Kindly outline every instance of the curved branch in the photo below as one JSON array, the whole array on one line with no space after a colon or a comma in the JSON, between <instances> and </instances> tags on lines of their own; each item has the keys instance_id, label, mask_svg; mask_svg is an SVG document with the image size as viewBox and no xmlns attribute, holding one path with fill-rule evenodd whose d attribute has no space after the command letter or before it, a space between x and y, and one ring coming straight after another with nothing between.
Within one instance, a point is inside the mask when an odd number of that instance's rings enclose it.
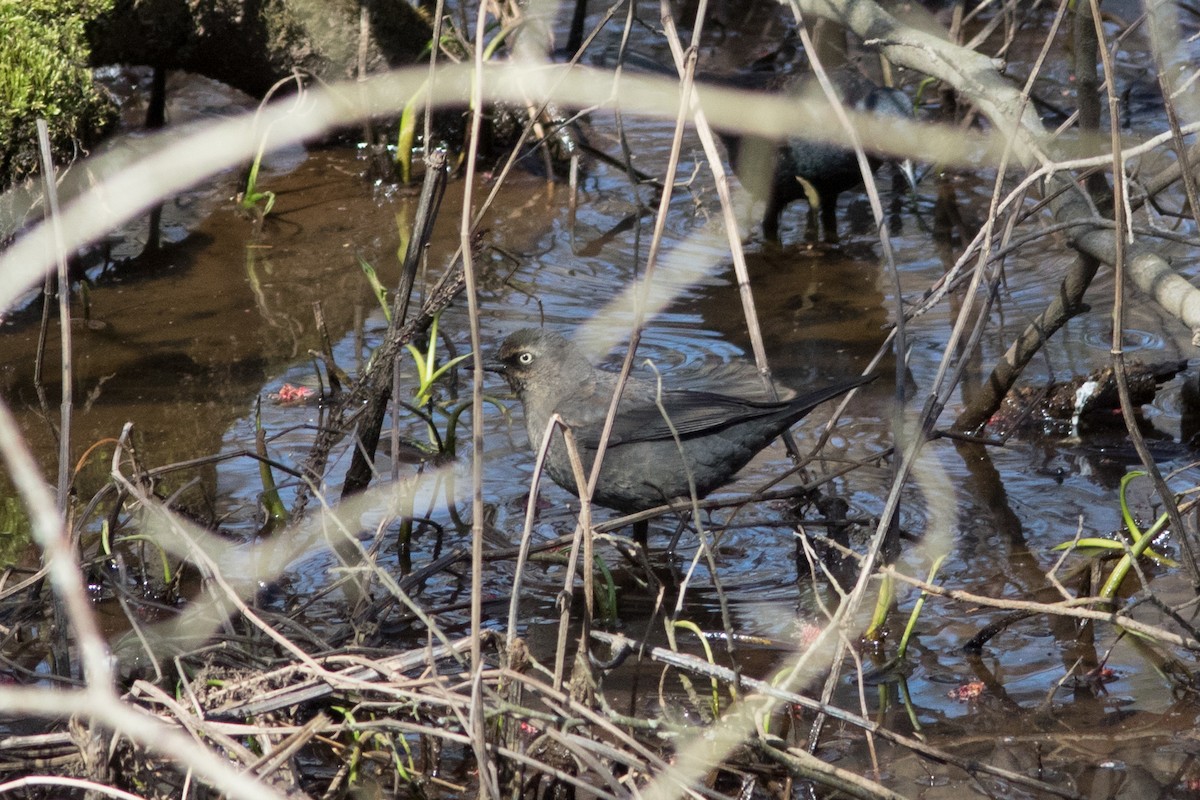
<instances>
[{"instance_id":1,"label":"curved branch","mask_svg":"<svg viewBox=\"0 0 1200 800\"><path fill-rule=\"evenodd\" d=\"M1022 106L1019 90L1000 75L998 63L984 55L908 27L870 0L809 0L800 4L805 12L836 20L868 43L874 43L891 62L946 81L971 100L1005 135L1013 137L1015 157L1026 166L1049 165L1042 146L1049 137L1032 105ZM1200 338L1200 292L1177 274L1165 259L1147 246L1134 243L1127 248L1129 275L1137 287L1192 330L1194 338ZM1081 191L1068 176L1056 172L1046 178L1042 187L1058 222L1098 219L1088 204L1070 202ZM1080 227L1068 241L1071 247L1111 267L1116 249L1114 229Z\"/></svg>"}]
</instances>

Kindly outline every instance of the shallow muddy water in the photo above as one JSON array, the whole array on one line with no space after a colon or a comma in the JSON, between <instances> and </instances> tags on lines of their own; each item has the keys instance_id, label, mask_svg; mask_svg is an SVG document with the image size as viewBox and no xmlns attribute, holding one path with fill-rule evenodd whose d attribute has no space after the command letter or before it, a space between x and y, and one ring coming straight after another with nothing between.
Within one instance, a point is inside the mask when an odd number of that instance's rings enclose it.
<instances>
[{"instance_id":1,"label":"shallow muddy water","mask_svg":"<svg viewBox=\"0 0 1200 800\"><path fill-rule=\"evenodd\" d=\"M388 287L398 281L397 249L415 211L416 191L371 184L358 148L333 145L272 155L259 181L278 198L260 233L232 207L239 177L230 173L166 205L157 248L143 223L121 232L109 263L91 268L85 320L77 303L75 456L132 422L139 456L148 468L252 449L258 401L271 457L295 468L303 461L324 413L316 404L286 405L269 399L285 384L320 389L311 352L321 347L312 307L319 303L337 363L354 375L387 325L358 264L365 259ZM919 734L958 755L996 763L1091 797L1188 797L1187 781L1200 774L1199 706L1175 694L1135 644L1098 626L1093 646L1074 627L1037 618L1008 626L973 656L962 646L1004 613L933 600L925 606L904 673L877 672L863 689L867 714L888 727ZM922 578L938 545L950 548L937 582L987 597L1048 600L1055 597L1046 575L1060 557L1052 548L1076 535L1106 537L1122 527L1118 483L1139 462L1120 427L1085 437L1029 435L989 448L932 440L901 503L900 526L909 537L897 567ZM898 271L889 274L859 191L842 197L840 245L813 247L804 242L804 203L786 213L781 248L765 245L755 225L746 238L748 270L770 365L779 386L797 388L860 373L879 350L903 300L918 300L952 265L959 247L935 243L929 233L937 178L929 175L913 197L885 198ZM519 170L509 177L482 227L492 250L481 267L482 334L489 349L518 328L543 325L581 338L610 369L619 363L628 313L600 313L643 269L653 218L638 207L653 198L612 167L590 163L572 226L566 185ZM664 271L691 264L699 271L646 326L637 360L650 359L669 383L696 381L757 391L746 329L711 178L704 174L677 192L666 219ZM736 633L762 640L739 654L748 673L766 677L819 617L821 594L796 556L797 525L784 502L717 512L704 525L715 530L732 519L715 549L715 576L701 559L684 600L685 616L708 630L721 631L719 592L723 592ZM843 460L868 459L891 446L894 417L920 407L938 370L957 305L945 302L908 324L905 408L896 409L893 356L876 367L882 376L850 401L813 473L832 473ZM263 517L258 464L239 456L164 475L158 490L183 508L218 519L228 546L221 563L234 574L254 550ZM1072 256L1052 237L1009 258L1005 284L963 386L977 386L1017 333L1041 310ZM490 548L517 543L533 465L517 403L505 399L511 419L489 404L481 424L485 431L484 498L489 507ZM30 307L4 320L0 388L42 464L54 464L55 440L32 385L39 313ZM262 601L275 611L310 604L299 618L321 637L339 630L348 606L340 593L322 594L336 575L337 558L316 542L290 560ZM1086 374L1108 360L1112 277L1103 273L1088 294L1092 308L1057 333L1026 379ZM1145 412L1156 459L1176 490L1197 484L1194 420L1184 390L1197 381L1194 365L1164 388ZM928 798L960 797L965 787L984 796L1025 797L1013 786L970 783L906 752L880 748L880 780L905 795ZM1127 308L1127 353L1148 361L1194 358L1187 331L1139 297ZM536 651L553 651L562 565L536 564L522 594L521 631ZM892 473L886 464L859 468L831 483L865 531L882 510ZM448 632L466 631L465 577L450 571L427 578L416 595ZM440 502L430 502L430 525L418 530L410 555L415 571L468 542ZM660 175L670 146L670 121L630 120L627 130L640 170ZM429 277L435 277L456 246L464 186L451 182L429 251ZM544 482L534 542L571 533L579 503L557 487ZM380 541L380 560L399 573L395 525L381 508L367 508L356 517L363 542ZM786 472L791 462L779 443L754 460L722 497L750 491ZM485 579L489 626L502 628L512 585L512 562L490 563ZM620 629L641 636L654 612L654 595L631 585L619 594ZM858 734L832 731L822 755L863 773L871 762ZM108 480L110 446L85 462L75 480L77 497L89 498ZM1146 567L1160 599L1179 603L1193 594L1181 569ZM991 189L987 176L952 176L960 204L983 215ZM442 315L440 330L464 353L469 346L465 300ZM610 150L616 137L613 115L597 112L585 122L592 143ZM662 565L685 571L696 555L696 535L689 529ZM396 640L422 641L420 629L400 613L381 621ZM1111 672L1095 684L1064 677L1080 659L1093 667L1098 657ZM1147 522L1160 511L1145 482L1135 483L1135 515ZM795 430L802 452L832 412L824 406ZM322 487L335 499L349 455L342 446ZM470 481L464 432L455 469L461 498ZM702 150L689 133L679 174L689 175ZM652 527L652 543L665 547L675 523L669 516ZM857 709L859 686L847 678L835 700ZM984 685L976 699L955 699L952 691L972 681ZM405 436L422 440L424 425L407 417L399 422ZM1196 254L1179 251L1175 267L1194 274ZM376 464L383 476L392 473L385 435ZM403 362L402 387L416 386L411 361ZM56 415L57 377L49 377L45 389ZM939 422L947 426L959 410L957 394ZM279 473L288 506L297 482ZM917 595L902 588L898 600L905 614ZM51 330L47 364L56 363L57 331ZM602 547L603 556L623 573L615 548ZM489 376L486 391L499 397L505 390Z\"/></svg>"}]
</instances>

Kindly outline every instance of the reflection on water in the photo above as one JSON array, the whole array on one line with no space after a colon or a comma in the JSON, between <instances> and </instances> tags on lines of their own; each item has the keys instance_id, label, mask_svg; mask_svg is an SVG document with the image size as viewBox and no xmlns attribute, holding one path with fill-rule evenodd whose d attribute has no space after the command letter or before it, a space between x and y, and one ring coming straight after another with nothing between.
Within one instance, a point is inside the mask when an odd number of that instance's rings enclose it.
<instances>
[{"instance_id":1,"label":"reflection on water","mask_svg":"<svg viewBox=\"0 0 1200 800\"><path fill-rule=\"evenodd\" d=\"M866 247L862 253L840 250L818 253L805 248L769 249L747 252L748 273L768 358L774 374L784 385L801 386L833 377L862 373L887 338L890 313L882 284L888 279L876 254ZM749 352L749 337L732 285L707 290L689 304L699 311L704 321L727 339ZM876 369L887 373L887 364Z\"/></svg>"}]
</instances>

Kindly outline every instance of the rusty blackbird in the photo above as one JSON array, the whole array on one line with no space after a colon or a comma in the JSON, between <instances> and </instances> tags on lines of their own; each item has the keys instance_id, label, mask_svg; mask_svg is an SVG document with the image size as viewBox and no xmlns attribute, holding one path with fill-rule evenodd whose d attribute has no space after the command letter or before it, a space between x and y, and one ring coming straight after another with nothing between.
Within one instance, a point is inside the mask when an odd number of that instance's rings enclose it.
<instances>
[{"instance_id":1,"label":"rusty blackbird","mask_svg":"<svg viewBox=\"0 0 1200 800\"><path fill-rule=\"evenodd\" d=\"M787 204L806 198L810 204L809 231L814 233L817 213L827 241L837 241L836 209L839 194L862 185L863 177L854 151L843 145L800 138L790 138L783 142L721 131L720 135L727 148L731 165L745 187L767 202L762 224L764 238L778 242L780 217ZM846 108L854 112L904 119L913 117L911 100L900 90L880 86L850 68L841 68L827 72L835 91ZM779 75L749 73L726 81L727 85L766 90L825 103L825 97L813 73ZM911 163L905 160L898 165L911 187L916 185ZM882 161L867 146L868 160L872 171L877 170ZM828 130L841 130L831 113Z\"/></svg>"},{"instance_id":2,"label":"rusty blackbird","mask_svg":"<svg viewBox=\"0 0 1200 800\"><path fill-rule=\"evenodd\" d=\"M863 176L853 149L845 144L800 137L767 138L718 127L717 131L727 149L730 164L748 193L767 203L762 222L764 239L778 243L780 216L788 204L801 199L809 200L808 235L815 238L818 216L826 241L837 241L836 211L839 194L862 185ZM796 54L791 42L785 42L780 49L746 69L728 73L700 72L696 83L785 96L815 103L814 108L829 108L825 95L814 73L792 64ZM889 119L912 119L914 115L911 99L899 89L879 86L848 63L826 71L838 99L849 111ZM666 62L635 50L622 51L619 59L626 68L675 77L676 71ZM906 159L896 164L909 186L915 189L916 181L912 163ZM824 132L842 135L842 129L830 107ZM875 172L884 161L865 143L871 172ZM748 97L744 113L753 116L756 107Z\"/></svg>"},{"instance_id":3,"label":"rusty blackbird","mask_svg":"<svg viewBox=\"0 0 1200 800\"><path fill-rule=\"evenodd\" d=\"M782 402L759 402L711 392L691 390L662 390L653 383L632 377L627 381L606 448L601 473L591 501L625 513L648 509L678 498L702 497L727 482L762 449L818 405L872 379L870 375L841 381ZM534 450L540 448L548 421L556 412L573 432L578 445L585 475L590 472L616 383L616 374L596 369L573 343L555 332L528 328L508 336L486 368L504 376L524 407L528 434ZM559 485L578 496L566 446L560 435L555 435L545 463L548 474ZM645 544L646 524L635 526L635 537Z\"/></svg>"}]
</instances>

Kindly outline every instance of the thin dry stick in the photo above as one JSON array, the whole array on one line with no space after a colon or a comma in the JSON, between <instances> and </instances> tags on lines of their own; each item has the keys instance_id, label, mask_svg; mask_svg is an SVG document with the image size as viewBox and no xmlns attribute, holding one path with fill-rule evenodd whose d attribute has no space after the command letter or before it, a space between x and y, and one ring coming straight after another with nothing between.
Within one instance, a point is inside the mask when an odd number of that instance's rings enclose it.
<instances>
[{"instance_id":1,"label":"thin dry stick","mask_svg":"<svg viewBox=\"0 0 1200 800\"><path fill-rule=\"evenodd\" d=\"M484 47L489 5L481 2L477 12L474 45L474 79L471 85L471 116L459 234L467 298L473 370L471 417L476 423L472 425L471 505L472 512L471 589L470 601L471 633L471 665L474 682L479 681L484 665L481 646L482 640L483 555L484 511L482 490L484 449L483 426L477 423L483 419L482 379L484 374L475 268L471 243L475 175L482 124L484 73ZM495 762L487 757L486 732L481 708L478 713L471 715L471 742L479 768L479 797L484 800L501 796Z\"/></svg>"},{"instance_id":2,"label":"thin dry stick","mask_svg":"<svg viewBox=\"0 0 1200 800\"><path fill-rule=\"evenodd\" d=\"M579 520L574 533L564 579L565 583L560 599L560 617L557 646L555 651L554 688L560 691L565 673L566 652L569 630L571 599L580 556L581 544L583 545L585 570L585 606L581 628L590 633L593 596L591 576L594 569L593 551L594 533L591 523L591 503L582 502ZM585 480L585 472L573 433L556 413L550 421L560 425L571 465L573 478L577 487ZM581 639L583 646L587 647L587 637Z\"/></svg>"},{"instance_id":3,"label":"thin dry stick","mask_svg":"<svg viewBox=\"0 0 1200 800\"><path fill-rule=\"evenodd\" d=\"M976 238L978 255L977 270L966 293L967 298L976 296L986 264L990 262L995 228L994 223L1001 216L1001 208L1014 208L1025 195L1025 186L1019 187L1001 200L1006 170L1010 159L1016 154L1011 143L1005 149L996 174L988 216L981 236ZM1049 52L1068 7L1068 0L1061 0L1058 11L1043 41L1043 46L1020 94L1020 102L1017 113L1023 113L1043 64ZM992 280L993 290L988 293L976 321L976 325L969 338L966 353L974 352L982 335L995 295L995 288L1001 276L1002 263L997 259L995 275ZM948 386L943 382L951 362L944 358L935 381L936 386L944 387L942 398L946 397L958 381L967 364L960 359ZM968 320L968 305L959 316L946 349L948 354L955 350ZM1017 217L1010 211L1003 235L1004 240L1010 239ZM1001 397L1008 387L1004 387Z\"/></svg>"},{"instance_id":4,"label":"thin dry stick","mask_svg":"<svg viewBox=\"0 0 1200 800\"><path fill-rule=\"evenodd\" d=\"M47 122L40 118L36 121L42 164L44 191L47 203L46 211L53 236L55 261L57 265L57 292L60 333L60 418L58 436L57 507L65 522L69 495L71 451L71 428L73 395L72 339L70 313L70 284L66 261L66 253L60 219L55 171L52 159ZM43 304L43 325L40 332L37 360L35 367L35 382L44 411L48 413L40 376L49 317L49 302ZM52 645L53 657L61 674L71 675L70 651L65 637L59 637ZM56 594L51 597L55 629L64 631L68 629L66 616L61 597ZM46 288L52 283L47 271Z\"/></svg>"},{"instance_id":5,"label":"thin dry stick","mask_svg":"<svg viewBox=\"0 0 1200 800\"><path fill-rule=\"evenodd\" d=\"M749 274L738 221L729 186L728 176L717 148L714 135L698 97L693 94L692 105L693 123L700 139L715 183L733 263L740 298L750 340L752 353L765 387L773 399L779 399L773 382L749 279ZM677 69L683 78L685 67L683 49L672 17L664 11L663 17L664 29ZM785 438L790 452L799 459L795 444L790 435ZM703 18L697 16L697 27ZM696 42L697 31L691 41Z\"/></svg>"},{"instance_id":6,"label":"thin dry stick","mask_svg":"<svg viewBox=\"0 0 1200 800\"><path fill-rule=\"evenodd\" d=\"M584 484L584 471L574 436L558 414L553 414L545 427L541 447L537 450L526 508L525 519L517 560L511 596L505 649L506 657L512 657L518 626L518 613L522 581L530 547L539 486L554 434L561 428L577 487ZM561 615L557 646L555 651L554 686L556 691L560 689L565 671L566 645L569 622L570 598L572 593L581 536L591 538L590 505L586 500L581 506L580 519L570 540L571 557L566 572L565 583L560 602ZM592 593L585 582L585 630L591 618ZM591 565L590 547L584 561Z\"/></svg>"},{"instance_id":7,"label":"thin dry stick","mask_svg":"<svg viewBox=\"0 0 1200 800\"><path fill-rule=\"evenodd\" d=\"M0 783L0 795L13 791L32 787L55 786L85 791L89 797L99 794L124 800L145 800L143 796L134 794L93 781L62 776L26 776L17 779Z\"/></svg>"},{"instance_id":8,"label":"thin dry stick","mask_svg":"<svg viewBox=\"0 0 1200 800\"><path fill-rule=\"evenodd\" d=\"M830 104L840 127L849 139L857 160L883 252L885 262L893 278L896 301L902 313L901 288L893 250L876 182L859 133L851 123L844 104L840 101L825 68L816 56L817 50L802 17L799 2L791 0L790 4L800 38L806 52L811 54L810 63L823 93ZM896 320L897 340L896 344L897 352L902 353L907 349L903 314L899 313ZM902 393L905 382L903 359L897 358L897 390Z\"/></svg>"},{"instance_id":9,"label":"thin dry stick","mask_svg":"<svg viewBox=\"0 0 1200 800\"><path fill-rule=\"evenodd\" d=\"M585 494L581 491L580 498L590 501L598 482L609 438L625 383L630 372L643 327L648 294L654 277L677 172L690 95L693 90L692 78L694 74L695 54L693 50L683 79L672 141L655 223L640 286L635 297L629 344L618 375L614 391L601 433Z\"/></svg>"},{"instance_id":10,"label":"thin dry stick","mask_svg":"<svg viewBox=\"0 0 1200 800\"><path fill-rule=\"evenodd\" d=\"M707 7L707 2L701 2L697 9L690 41L692 46L685 52L680 41L669 2L660 2L661 18L670 48L684 86L684 97L692 110L693 122L700 137L716 182L743 309L758 371L771 397L777 399L778 395L772 381L749 281L749 277L735 213L729 192L727 178L716 149L715 139L693 87L695 75L696 51L701 38ZM706 560L713 583L726 636L724 642L733 664L739 664L734 652L734 624L711 545L711 538L704 529L699 513L699 501L693 488L691 494L692 516L701 545L694 557L679 591L673 616L677 619L681 614L687 590L701 555ZM784 432L783 437L789 452L796 458L800 457L790 432ZM677 136L672 148L681 147L681 140ZM674 182L674 173L668 173L668 181ZM660 218L665 216L665 205L660 210ZM660 402L660 410L665 414Z\"/></svg>"},{"instance_id":11,"label":"thin dry stick","mask_svg":"<svg viewBox=\"0 0 1200 800\"><path fill-rule=\"evenodd\" d=\"M893 279L895 300L898 308L894 331L894 340L896 371L897 412L894 416L893 445L899 453L906 437L912 444L910 461L893 463L893 490L906 482L919 450L923 433L913 436L902 429L903 417L899 410L903 408L907 366L904 358L906 337L902 292L881 203L861 141L834 89L828 75L818 59L811 58L814 73L843 130L852 144L864 182L889 270ZM894 490L870 545L872 557L847 601L847 615L855 614L863 597L873 561L887 541L893 518L899 511L899 493ZM848 636L838 640L832 662L832 668L823 688L823 699L828 701L832 696L840 676L840 667ZM806 52L815 53L816 49L805 26L799 3L791 0L790 5ZM819 716L814 724L810 744L815 749L824 720Z\"/></svg>"},{"instance_id":12,"label":"thin dry stick","mask_svg":"<svg viewBox=\"0 0 1200 800\"><path fill-rule=\"evenodd\" d=\"M430 99L436 95L436 87L438 56L441 50L443 16L445 0L436 0L433 21L431 42L435 45L430 48L430 54L428 72L426 83L428 90L424 97L424 109L423 118L425 147L429 147L432 141L432 125L433 107Z\"/></svg>"},{"instance_id":13,"label":"thin dry stick","mask_svg":"<svg viewBox=\"0 0 1200 800\"><path fill-rule=\"evenodd\" d=\"M1117 230L1114 236L1114 277L1111 350L1122 410L1136 447L1141 438L1133 420L1133 408L1129 402L1128 387L1123 368L1124 293L1126 241L1123 229L1126 219L1127 209L1124 194L1124 162L1120 148L1119 105L1116 97L1110 52L1106 46L1100 46L1099 51L1106 79L1108 108L1110 116L1110 133L1112 140L1112 158L1114 217ZM1101 45L1105 42L1100 10L1095 0L1089 0L1090 15L1094 22L1096 41ZM1162 500L1170 506L1174 506L1171 496L1163 496ZM1153 469L1153 461L1146 461L1147 468Z\"/></svg>"},{"instance_id":14,"label":"thin dry stick","mask_svg":"<svg viewBox=\"0 0 1200 800\"><path fill-rule=\"evenodd\" d=\"M863 800L906 800L905 796L891 790L876 781L863 777L852 771L823 761L804 750L793 747L781 750L757 738L754 742L755 751L765 758L777 761L797 777L837 790L843 794Z\"/></svg>"},{"instance_id":15,"label":"thin dry stick","mask_svg":"<svg viewBox=\"0 0 1200 800\"><path fill-rule=\"evenodd\" d=\"M532 528L537 509L537 502L541 478L554 431L562 424L561 418L555 413L547 423L542 440L542 444L535 456L535 462L526 503L523 527L514 571L513 584L510 598L508 622L506 632L505 649L506 657L511 657L517 637L519 607L525 570L532 540Z\"/></svg>"},{"instance_id":16,"label":"thin dry stick","mask_svg":"<svg viewBox=\"0 0 1200 800\"><path fill-rule=\"evenodd\" d=\"M943 597L971 606L981 606L993 608L1105 622L1151 638L1161 643L1186 649L1192 652L1200 652L1200 640L1173 632L1141 621L1119 612L1095 609L1089 607L1109 605L1110 601L1095 597L1073 598L1053 603L1044 603L991 597L959 590L954 590L907 575L891 567L884 567L883 571L891 577L915 588L926 594Z\"/></svg>"},{"instance_id":17,"label":"thin dry stick","mask_svg":"<svg viewBox=\"0 0 1200 800\"><path fill-rule=\"evenodd\" d=\"M70 478L71 426L73 395L72 343L70 309L70 285L60 217L56 182L47 122L40 118L36 121L41 157L45 192L48 203L49 222L52 230L57 271L61 356L61 384L58 477L58 511L63 514L66 509Z\"/></svg>"}]
</instances>

